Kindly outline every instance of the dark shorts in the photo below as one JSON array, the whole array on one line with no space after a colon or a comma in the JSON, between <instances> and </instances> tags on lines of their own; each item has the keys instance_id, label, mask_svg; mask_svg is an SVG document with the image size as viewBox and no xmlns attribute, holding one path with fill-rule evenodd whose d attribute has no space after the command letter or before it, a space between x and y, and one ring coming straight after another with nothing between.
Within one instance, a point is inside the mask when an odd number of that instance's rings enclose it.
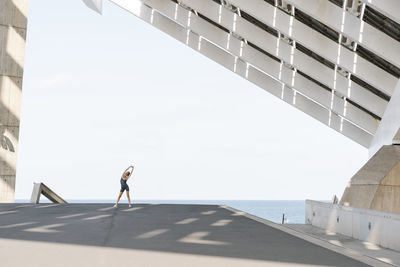
<instances>
[{"instance_id":1,"label":"dark shorts","mask_svg":"<svg viewBox=\"0 0 400 267\"><path fill-rule=\"evenodd\" d=\"M121 184L121 188L120 192L124 192L125 190L129 192L129 187L126 180L125 180L121 178L120 182Z\"/></svg>"}]
</instances>

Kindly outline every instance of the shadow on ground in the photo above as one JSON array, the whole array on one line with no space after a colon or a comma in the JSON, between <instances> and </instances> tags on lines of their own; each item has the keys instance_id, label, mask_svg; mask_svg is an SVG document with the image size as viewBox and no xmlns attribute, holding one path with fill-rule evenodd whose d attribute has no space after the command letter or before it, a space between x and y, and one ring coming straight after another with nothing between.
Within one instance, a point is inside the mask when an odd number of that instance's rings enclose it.
<instances>
[{"instance_id":1,"label":"shadow on ground","mask_svg":"<svg viewBox=\"0 0 400 267\"><path fill-rule=\"evenodd\" d=\"M112 204L0 204L0 238L8 239L38 241L106 247L212 256L312 265L339 266L366 266L359 262L250 219L239 213L235 213L220 206L210 205L157 205L147 204L135 205L130 209L126 205L122 205L116 209L112 208Z\"/></svg>"}]
</instances>

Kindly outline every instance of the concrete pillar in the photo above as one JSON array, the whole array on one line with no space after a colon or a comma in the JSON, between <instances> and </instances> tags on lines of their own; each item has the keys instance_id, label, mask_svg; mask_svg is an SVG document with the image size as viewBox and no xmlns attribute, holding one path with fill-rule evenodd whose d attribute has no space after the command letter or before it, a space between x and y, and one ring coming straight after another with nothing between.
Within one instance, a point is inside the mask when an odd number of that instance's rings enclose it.
<instances>
[{"instance_id":1,"label":"concrete pillar","mask_svg":"<svg viewBox=\"0 0 400 267\"><path fill-rule=\"evenodd\" d=\"M354 175L348 184L344 192L339 205L350 206L356 208L376 210L391 213L400 213L400 145L385 145Z\"/></svg>"},{"instance_id":2,"label":"concrete pillar","mask_svg":"<svg viewBox=\"0 0 400 267\"><path fill-rule=\"evenodd\" d=\"M378 129L372 141L370 149L370 160L352 177L343 194L340 204L357 208L366 209L372 209L392 213L400 213L400 117L400 81L399 81L388 105Z\"/></svg>"},{"instance_id":3,"label":"concrete pillar","mask_svg":"<svg viewBox=\"0 0 400 267\"><path fill-rule=\"evenodd\" d=\"M377 153L382 146L387 145L391 145L394 137L400 128L400 79L387 107L381 122L375 135L372 141L370 146L369 151L370 158Z\"/></svg>"},{"instance_id":4,"label":"concrete pillar","mask_svg":"<svg viewBox=\"0 0 400 267\"><path fill-rule=\"evenodd\" d=\"M14 202L17 157L21 102L23 69L24 62L25 46L27 23L28 0L0 0L0 202Z\"/></svg>"}]
</instances>

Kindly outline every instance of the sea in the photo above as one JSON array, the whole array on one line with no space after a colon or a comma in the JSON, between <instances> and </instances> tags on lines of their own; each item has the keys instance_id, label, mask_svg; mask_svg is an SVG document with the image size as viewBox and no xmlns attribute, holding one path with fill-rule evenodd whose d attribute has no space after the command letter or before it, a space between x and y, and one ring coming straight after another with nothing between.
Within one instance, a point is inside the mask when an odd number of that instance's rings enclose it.
<instances>
[{"instance_id":1,"label":"sea","mask_svg":"<svg viewBox=\"0 0 400 267\"><path fill-rule=\"evenodd\" d=\"M231 207L270 221L277 223L282 223L284 217L284 223L297 224L305 224L305 200L134 200L133 203L143 204L141 203L158 204L195 204L218 205L226 205ZM78 200L66 200L70 203L112 203L116 200L108 200L104 199L98 200ZM49 203L49 201L43 197L42 203ZM28 200L16 200L16 202L28 202ZM127 203L125 199L119 203Z\"/></svg>"}]
</instances>

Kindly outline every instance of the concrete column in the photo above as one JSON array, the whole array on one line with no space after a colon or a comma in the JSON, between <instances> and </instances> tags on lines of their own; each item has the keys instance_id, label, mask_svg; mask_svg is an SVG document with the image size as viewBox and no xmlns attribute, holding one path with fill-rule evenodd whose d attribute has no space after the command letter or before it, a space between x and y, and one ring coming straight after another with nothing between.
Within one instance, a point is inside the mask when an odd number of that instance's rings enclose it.
<instances>
[{"instance_id":1,"label":"concrete column","mask_svg":"<svg viewBox=\"0 0 400 267\"><path fill-rule=\"evenodd\" d=\"M26 36L28 4L28 0L0 0L0 202L14 202L14 198L16 174L16 170L18 143L22 89L22 83Z\"/></svg>"},{"instance_id":2,"label":"concrete column","mask_svg":"<svg viewBox=\"0 0 400 267\"><path fill-rule=\"evenodd\" d=\"M382 146L387 145L391 145L394 137L400 128L400 80L399 80L396 88L387 107L383 117L376 133L371 143L369 150L369 154L370 158L377 153Z\"/></svg>"}]
</instances>

